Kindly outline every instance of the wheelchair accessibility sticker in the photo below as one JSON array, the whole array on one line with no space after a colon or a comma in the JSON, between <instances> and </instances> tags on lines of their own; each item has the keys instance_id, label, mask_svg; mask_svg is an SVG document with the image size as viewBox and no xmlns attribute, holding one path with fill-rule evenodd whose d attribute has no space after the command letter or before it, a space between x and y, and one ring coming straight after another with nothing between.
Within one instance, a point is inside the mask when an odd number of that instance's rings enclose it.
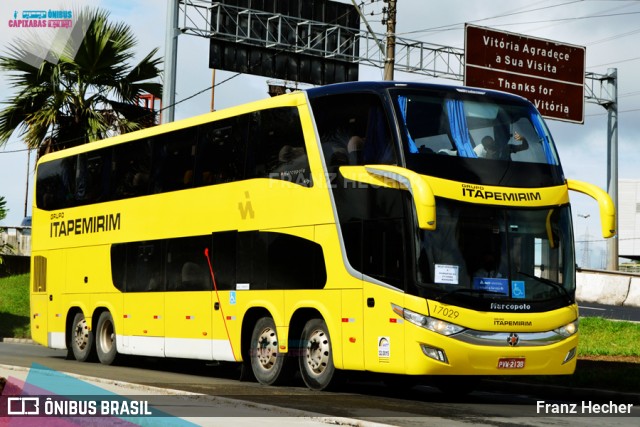
<instances>
[{"instance_id":1,"label":"wheelchair accessibility sticker","mask_svg":"<svg viewBox=\"0 0 640 427\"><path fill-rule=\"evenodd\" d=\"M523 281L513 281L511 282L512 290L511 288L512 294L512 298L525 298L525 282Z\"/></svg>"}]
</instances>

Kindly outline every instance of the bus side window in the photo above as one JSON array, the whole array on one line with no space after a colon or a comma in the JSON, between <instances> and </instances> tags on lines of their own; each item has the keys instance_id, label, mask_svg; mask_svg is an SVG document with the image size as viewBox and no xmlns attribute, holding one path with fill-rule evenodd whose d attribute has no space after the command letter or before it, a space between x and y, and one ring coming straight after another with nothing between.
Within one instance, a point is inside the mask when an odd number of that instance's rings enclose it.
<instances>
[{"instance_id":1,"label":"bus side window","mask_svg":"<svg viewBox=\"0 0 640 427\"><path fill-rule=\"evenodd\" d=\"M282 233L270 232L249 231L249 232L234 232L214 233L214 247L224 241L228 246L236 248L235 263L235 270L232 270L230 255L225 255L228 261L224 267L227 273L217 282L220 289L224 277L229 277L233 274L238 284L253 290L306 289L321 289L326 285L327 275L322 248L318 243L299 237ZM217 260L213 258L214 268L222 266L224 257ZM235 245L231 240L236 237ZM216 278L220 275L216 269Z\"/></svg>"},{"instance_id":2,"label":"bus side window","mask_svg":"<svg viewBox=\"0 0 640 427\"><path fill-rule=\"evenodd\" d=\"M194 183L196 187L236 181L245 178L245 163L247 140L247 116L239 116L202 125L198 127L197 136L196 161Z\"/></svg>"},{"instance_id":3,"label":"bus side window","mask_svg":"<svg viewBox=\"0 0 640 427\"><path fill-rule=\"evenodd\" d=\"M199 291L212 290L213 288L206 259L204 256L204 250L210 247L211 239L209 235L174 239L167 240L166 259L167 290L172 291Z\"/></svg>"},{"instance_id":4,"label":"bus side window","mask_svg":"<svg viewBox=\"0 0 640 427\"><path fill-rule=\"evenodd\" d=\"M236 277L237 255L237 249L238 231L232 230L233 231L214 232L212 239L212 246L210 254L210 258L212 265L218 290L235 290L237 281Z\"/></svg>"},{"instance_id":5,"label":"bus side window","mask_svg":"<svg viewBox=\"0 0 640 427\"><path fill-rule=\"evenodd\" d=\"M377 95L369 94L350 94L348 95L330 95L312 100L312 109L320 137L323 152L329 173L334 173L338 167L345 165L380 164L397 164L397 157L388 121L380 100Z\"/></svg>"},{"instance_id":6,"label":"bus side window","mask_svg":"<svg viewBox=\"0 0 640 427\"><path fill-rule=\"evenodd\" d=\"M56 210L65 208L71 206L74 199L75 173L76 162L74 157L73 157L42 163L38 166L38 170L36 188L36 201L37 207L46 210Z\"/></svg>"},{"instance_id":7,"label":"bus side window","mask_svg":"<svg viewBox=\"0 0 640 427\"><path fill-rule=\"evenodd\" d=\"M401 119L405 121L406 127L406 134L403 136L409 141L405 144L410 154L434 154L457 155L456 147L452 140L451 131L447 117L444 111L444 105L441 98L429 96L423 96L421 97L413 96L407 97L407 103L399 105ZM403 97L398 97L399 102Z\"/></svg>"},{"instance_id":8,"label":"bus side window","mask_svg":"<svg viewBox=\"0 0 640 427\"><path fill-rule=\"evenodd\" d=\"M114 147L112 168L112 173L115 178L115 198L120 199L150 194L150 190L152 155L152 147L150 139L144 139L130 143L118 145Z\"/></svg>"},{"instance_id":9,"label":"bus side window","mask_svg":"<svg viewBox=\"0 0 640 427\"><path fill-rule=\"evenodd\" d=\"M184 189L193 187L194 181L195 155L195 141L196 129L192 128L188 128L168 133L154 138L159 138L159 140L153 142L154 151L153 181L154 189L153 193L159 193Z\"/></svg>"},{"instance_id":10,"label":"bus side window","mask_svg":"<svg viewBox=\"0 0 640 427\"><path fill-rule=\"evenodd\" d=\"M238 284L247 284L253 290L266 290L268 282L268 233L262 233L253 231L237 233L237 238L236 247L237 251L236 256L236 279Z\"/></svg>"},{"instance_id":11,"label":"bus side window","mask_svg":"<svg viewBox=\"0 0 640 427\"><path fill-rule=\"evenodd\" d=\"M87 153L82 153L77 156L75 182L75 204L79 206L88 204L101 202L106 200L108 196L110 175L109 174L110 158L111 148L107 148Z\"/></svg>"},{"instance_id":12,"label":"bus side window","mask_svg":"<svg viewBox=\"0 0 640 427\"><path fill-rule=\"evenodd\" d=\"M311 186L311 176L300 119L297 109L292 107L261 110L259 116L252 130L250 152L255 153L253 170L248 171L250 177L267 177L286 181L305 186Z\"/></svg>"},{"instance_id":13,"label":"bus side window","mask_svg":"<svg viewBox=\"0 0 640 427\"><path fill-rule=\"evenodd\" d=\"M364 164L398 164L391 136L387 119L381 105L377 102L372 104L369 110L366 134L364 140Z\"/></svg>"},{"instance_id":14,"label":"bus side window","mask_svg":"<svg viewBox=\"0 0 640 427\"><path fill-rule=\"evenodd\" d=\"M127 249L127 259L126 292L164 291L164 277L162 265L162 241L144 242L134 243Z\"/></svg>"},{"instance_id":15,"label":"bus side window","mask_svg":"<svg viewBox=\"0 0 640 427\"><path fill-rule=\"evenodd\" d=\"M126 274L127 260L127 248L131 244L123 243L112 244L110 252L111 256L111 269L113 285L123 293L125 290Z\"/></svg>"}]
</instances>

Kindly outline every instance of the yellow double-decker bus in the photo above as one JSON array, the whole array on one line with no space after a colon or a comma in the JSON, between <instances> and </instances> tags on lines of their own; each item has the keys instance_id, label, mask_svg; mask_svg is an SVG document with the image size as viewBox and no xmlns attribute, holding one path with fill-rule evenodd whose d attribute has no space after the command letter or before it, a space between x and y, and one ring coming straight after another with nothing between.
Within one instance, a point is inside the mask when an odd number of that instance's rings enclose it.
<instances>
[{"instance_id":1,"label":"yellow double-decker bus","mask_svg":"<svg viewBox=\"0 0 640 427\"><path fill-rule=\"evenodd\" d=\"M94 357L109 365L121 354L239 362L263 384L283 383L298 371L309 388L321 390L333 384L340 371L363 371L401 375L409 379L450 375L441 385L457 384L450 379L492 375L571 374L575 368L578 337L574 248L568 190L591 194L600 205L603 236L614 235L615 213L608 194L591 184L565 179L552 139L541 116L529 101L514 95L470 88L391 82L361 82L327 86L288 94L44 155L38 163L33 213L33 245L31 287L31 323L33 340L51 348L66 349L80 362Z\"/></svg>"}]
</instances>

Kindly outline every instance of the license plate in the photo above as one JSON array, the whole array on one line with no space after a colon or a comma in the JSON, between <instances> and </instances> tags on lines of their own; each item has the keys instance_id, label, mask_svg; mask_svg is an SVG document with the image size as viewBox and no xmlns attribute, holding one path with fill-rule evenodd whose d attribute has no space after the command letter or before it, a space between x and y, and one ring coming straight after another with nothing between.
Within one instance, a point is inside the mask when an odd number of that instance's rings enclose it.
<instances>
[{"instance_id":1,"label":"license plate","mask_svg":"<svg viewBox=\"0 0 640 427\"><path fill-rule=\"evenodd\" d=\"M525 366L525 357L518 357L516 358L499 358L497 369L523 369Z\"/></svg>"}]
</instances>

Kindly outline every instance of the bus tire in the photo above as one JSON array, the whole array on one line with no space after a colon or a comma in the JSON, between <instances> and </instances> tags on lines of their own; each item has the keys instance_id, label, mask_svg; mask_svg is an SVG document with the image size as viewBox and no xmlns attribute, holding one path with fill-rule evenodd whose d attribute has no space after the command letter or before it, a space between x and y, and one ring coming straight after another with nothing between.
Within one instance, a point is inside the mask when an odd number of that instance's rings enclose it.
<instances>
[{"instance_id":1,"label":"bus tire","mask_svg":"<svg viewBox=\"0 0 640 427\"><path fill-rule=\"evenodd\" d=\"M95 338L96 350L99 361L103 364L108 365L113 364L117 356L116 337L114 321L112 316L109 311L105 311L100 314L95 332Z\"/></svg>"},{"instance_id":2,"label":"bus tire","mask_svg":"<svg viewBox=\"0 0 640 427\"><path fill-rule=\"evenodd\" d=\"M301 344L299 362L300 371L304 382L310 389L317 390L324 390L330 387L335 382L336 370L333 361L333 357L329 332L326 324L324 320L315 318L308 321L303 330L301 338Z\"/></svg>"},{"instance_id":3,"label":"bus tire","mask_svg":"<svg viewBox=\"0 0 640 427\"><path fill-rule=\"evenodd\" d=\"M254 327L251 339L250 352L250 360L253 373L258 382L265 385L276 385L285 382L289 377L289 361L287 355L279 352L279 344L276 327L274 321L271 317L263 317L258 320Z\"/></svg>"},{"instance_id":4,"label":"bus tire","mask_svg":"<svg viewBox=\"0 0 640 427\"><path fill-rule=\"evenodd\" d=\"M72 326L70 338L73 355L77 361L84 362L91 358L94 346L94 337L93 333L89 328L85 316L81 311L75 314Z\"/></svg>"}]
</instances>

